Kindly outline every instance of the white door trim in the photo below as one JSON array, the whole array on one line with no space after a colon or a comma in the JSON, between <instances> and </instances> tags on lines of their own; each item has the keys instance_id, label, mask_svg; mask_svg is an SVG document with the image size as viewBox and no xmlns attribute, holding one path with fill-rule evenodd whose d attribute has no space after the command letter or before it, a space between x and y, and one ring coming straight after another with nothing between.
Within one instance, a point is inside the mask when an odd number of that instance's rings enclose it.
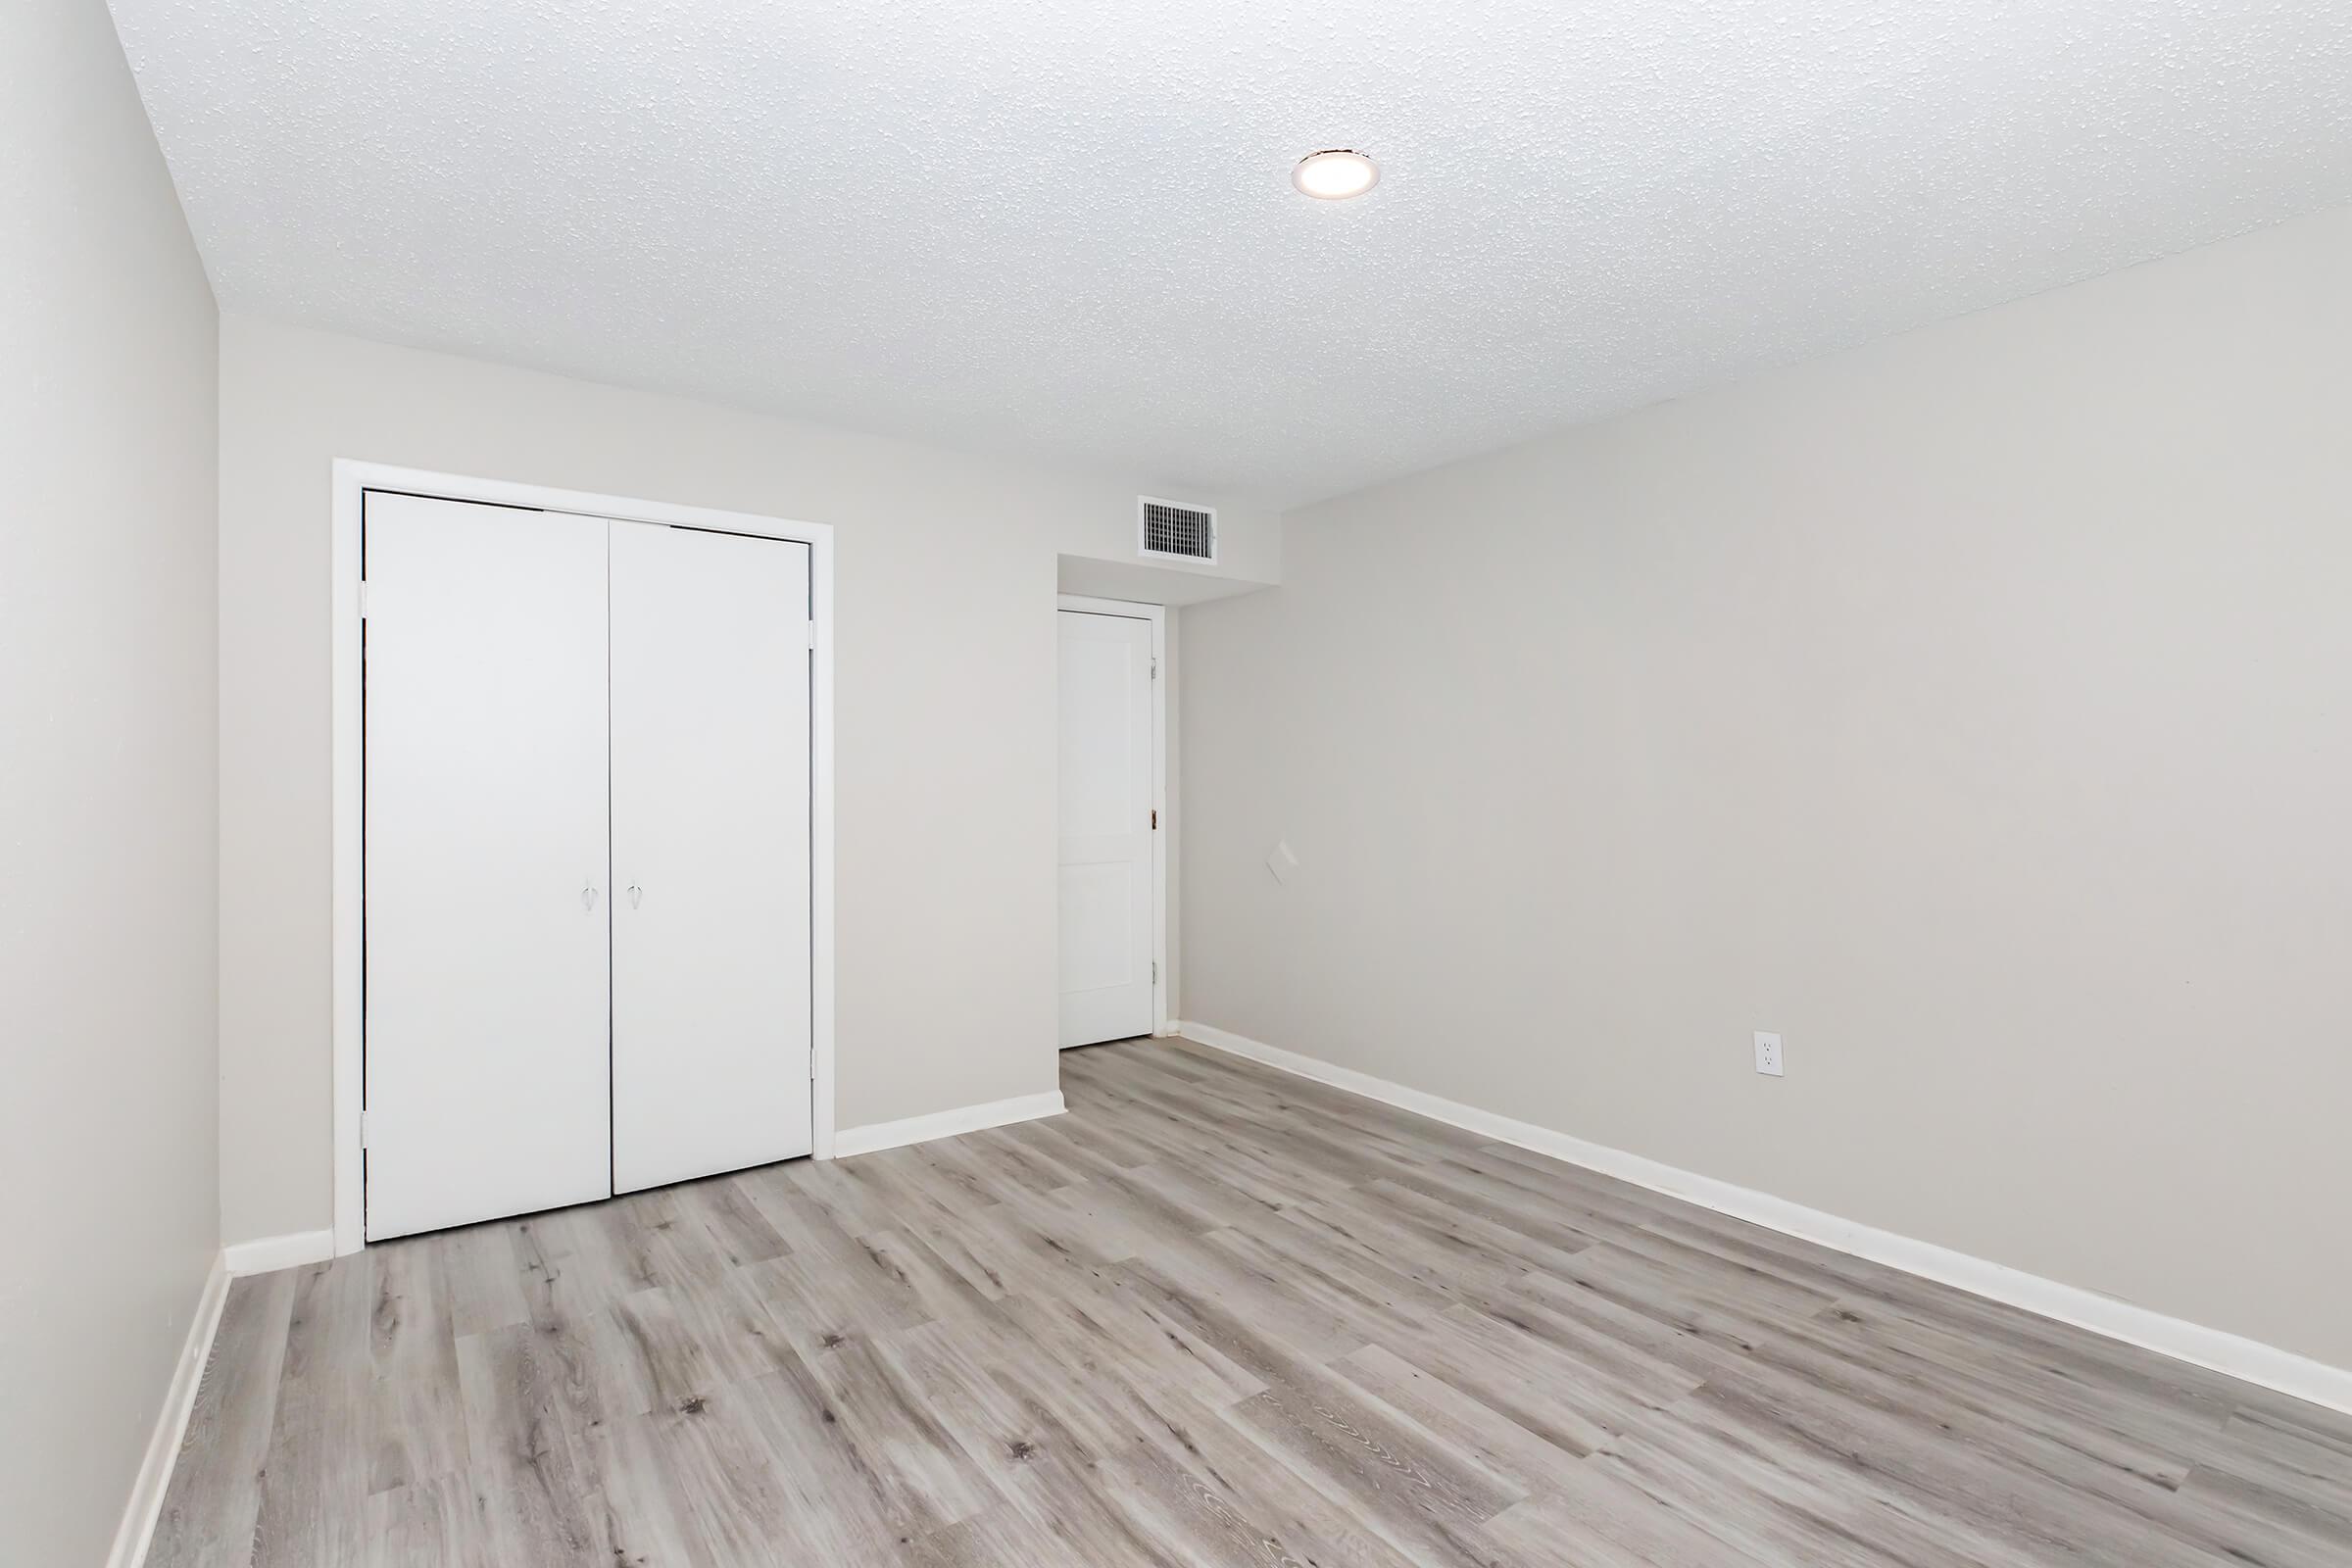
<instances>
[{"instance_id":1,"label":"white door trim","mask_svg":"<svg viewBox=\"0 0 2352 1568\"><path fill-rule=\"evenodd\" d=\"M334 1252L355 1253L363 1245L362 1129L363 1078L363 798L361 528L365 491L395 490L460 501L527 507L595 518L681 525L807 543L810 550L811 640L811 985L814 1157L833 1157L835 1102L833 669L833 532L829 525L338 459L333 463L330 558L332 819L332 1006L331 1025Z\"/></svg>"},{"instance_id":2,"label":"white door trim","mask_svg":"<svg viewBox=\"0 0 2352 1568\"><path fill-rule=\"evenodd\" d=\"M1151 724L1152 737L1152 795L1157 827L1152 836L1152 1005L1154 1034L1164 1036L1171 1033L1168 1003L1172 979L1168 957L1167 841L1171 830L1167 800L1167 726L1166 694L1169 676L1165 655L1165 606L1063 594L1057 596L1057 610L1141 619L1150 622L1152 668Z\"/></svg>"}]
</instances>

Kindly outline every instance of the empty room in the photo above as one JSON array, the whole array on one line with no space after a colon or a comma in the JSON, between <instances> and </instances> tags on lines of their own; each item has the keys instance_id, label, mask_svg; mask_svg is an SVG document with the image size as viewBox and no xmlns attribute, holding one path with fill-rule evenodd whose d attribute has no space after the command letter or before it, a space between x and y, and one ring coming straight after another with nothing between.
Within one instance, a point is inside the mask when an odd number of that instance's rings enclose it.
<instances>
[{"instance_id":1,"label":"empty room","mask_svg":"<svg viewBox=\"0 0 2352 1568\"><path fill-rule=\"evenodd\" d=\"M0 1180L14 1251L0 1275L0 1564L32 1568L2333 1568L2352 1564L2352 7L2173 0L1011 3L13 0L0 9Z\"/></svg>"}]
</instances>

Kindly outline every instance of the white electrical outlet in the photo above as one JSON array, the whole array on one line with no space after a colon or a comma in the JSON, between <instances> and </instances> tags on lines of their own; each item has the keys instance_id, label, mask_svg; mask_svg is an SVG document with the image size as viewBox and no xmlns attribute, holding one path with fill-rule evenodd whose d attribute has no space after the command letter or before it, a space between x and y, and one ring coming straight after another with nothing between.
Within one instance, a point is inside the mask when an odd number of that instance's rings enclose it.
<instances>
[{"instance_id":1,"label":"white electrical outlet","mask_svg":"<svg viewBox=\"0 0 2352 1568\"><path fill-rule=\"evenodd\" d=\"M1784 1076L1783 1043L1779 1033L1759 1030L1754 1033L1755 1066L1757 1073L1774 1076Z\"/></svg>"}]
</instances>

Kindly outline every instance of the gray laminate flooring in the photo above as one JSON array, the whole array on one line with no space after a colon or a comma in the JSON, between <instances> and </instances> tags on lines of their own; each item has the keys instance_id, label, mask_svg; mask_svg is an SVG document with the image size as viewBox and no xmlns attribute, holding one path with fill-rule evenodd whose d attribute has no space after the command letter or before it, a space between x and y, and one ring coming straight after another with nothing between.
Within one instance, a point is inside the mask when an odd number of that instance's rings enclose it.
<instances>
[{"instance_id":1,"label":"gray laminate flooring","mask_svg":"<svg viewBox=\"0 0 2352 1568\"><path fill-rule=\"evenodd\" d=\"M1128 1568L1132 1565L1574 1565L1578 1568L2256 1564L2294 1568L2352 1564L2352 1420L1677 1202L1615 1181L1182 1044L1152 1041L1065 1054L1067 1116L828 1164L799 1162L585 1207L413 1240L234 1285L149 1564L487 1565Z\"/></svg>"}]
</instances>

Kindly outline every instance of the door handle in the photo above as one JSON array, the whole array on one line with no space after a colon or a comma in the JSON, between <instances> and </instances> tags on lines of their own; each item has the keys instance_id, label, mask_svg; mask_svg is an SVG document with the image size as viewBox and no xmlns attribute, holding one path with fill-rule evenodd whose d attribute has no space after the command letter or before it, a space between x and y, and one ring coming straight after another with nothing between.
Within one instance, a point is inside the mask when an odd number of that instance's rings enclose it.
<instances>
[{"instance_id":1,"label":"door handle","mask_svg":"<svg viewBox=\"0 0 2352 1568\"><path fill-rule=\"evenodd\" d=\"M643 892L641 886L632 885L627 889L631 907L636 908L640 906Z\"/></svg>"},{"instance_id":2,"label":"door handle","mask_svg":"<svg viewBox=\"0 0 2352 1568\"><path fill-rule=\"evenodd\" d=\"M599 896L598 889L592 884L583 888L581 896L582 905L585 911L593 911Z\"/></svg>"}]
</instances>

